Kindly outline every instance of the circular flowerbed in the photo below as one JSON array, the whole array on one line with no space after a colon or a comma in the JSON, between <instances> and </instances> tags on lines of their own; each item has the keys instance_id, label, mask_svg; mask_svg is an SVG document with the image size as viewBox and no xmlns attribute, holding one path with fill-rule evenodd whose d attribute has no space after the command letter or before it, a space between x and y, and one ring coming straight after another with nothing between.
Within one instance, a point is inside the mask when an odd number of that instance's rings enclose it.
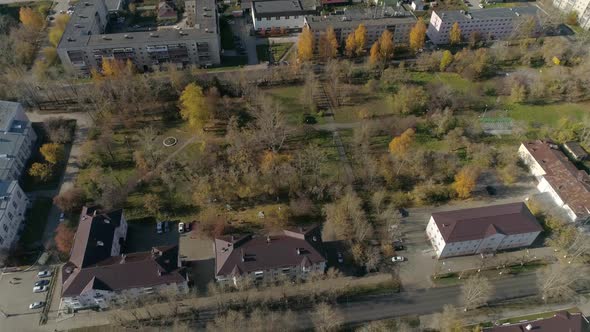
<instances>
[{"instance_id":1,"label":"circular flowerbed","mask_svg":"<svg viewBox=\"0 0 590 332\"><path fill-rule=\"evenodd\" d=\"M173 146L177 144L177 139L174 137L168 137L163 140L163 145L167 147L169 147Z\"/></svg>"}]
</instances>

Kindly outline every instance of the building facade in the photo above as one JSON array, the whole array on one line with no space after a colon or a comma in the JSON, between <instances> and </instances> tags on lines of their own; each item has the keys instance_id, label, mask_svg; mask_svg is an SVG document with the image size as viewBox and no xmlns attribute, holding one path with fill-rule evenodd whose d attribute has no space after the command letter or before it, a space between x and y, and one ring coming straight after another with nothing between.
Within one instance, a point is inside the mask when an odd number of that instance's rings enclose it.
<instances>
[{"instance_id":1,"label":"building facade","mask_svg":"<svg viewBox=\"0 0 590 332\"><path fill-rule=\"evenodd\" d=\"M205 66L212 66L220 63L220 39L217 8L214 0L192 0L186 1L185 8L187 15L186 27L181 29L166 27L151 31L116 33L106 33L109 22L108 11L103 0L91 0L78 3L57 48L58 54L63 65L87 74L92 69L100 70L105 59L121 61L125 62L130 61L139 69L145 71L155 69L163 69L166 64L171 63L180 68L190 65Z\"/></svg>"},{"instance_id":2,"label":"building facade","mask_svg":"<svg viewBox=\"0 0 590 332\"><path fill-rule=\"evenodd\" d=\"M27 117L20 103L4 101L0 101L0 129L2 136L2 140L0 140L0 181L5 181L18 180L25 169L27 162L31 155L37 138L31 123Z\"/></svg>"},{"instance_id":3,"label":"building facade","mask_svg":"<svg viewBox=\"0 0 590 332\"><path fill-rule=\"evenodd\" d=\"M316 14L316 7L315 2L300 0L265 0L260 1L252 1L251 13L254 30L259 33L269 32L274 29L289 31L301 31L305 23L305 15L312 15Z\"/></svg>"},{"instance_id":4,"label":"building facade","mask_svg":"<svg viewBox=\"0 0 590 332\"><path fill-rule=\"evenodd\" d=\"M104 309L118 303L124 303L134 298L157 293L168 294L184 293L188 291L188 281L180 264L178 245L172 246L153 247L150 251L126 253L121 252L127 236L127 224L122 210L113 211L108 213L101 213L95 208L84 207L76 234L69 261L62 268L62 289L61 300L64 307L73 310L92 308Z\"/></svg>"},{"instance_id":5,"label":"building facade","mask_svg":"<svg viewBox=\"0 0 590 332\"><path fill-rule=\"evenodd\" d=\"M584 170L578 170L575 166L560 149L558 145L550 141L538 140L535 141L523 142L519 148L519 156L528 167L531 173L535 177L538 182L537 188L540 192L548 193L556 205L563 209L570 221L575 222L587 222L590 218L590 176Z\"/></svg>"},{"instance_id":6,"label":"building facade","mask_svg":"<svg viewBox=\"0 0 590 332\"><path fill-rule=\"evenodd\" d=\"M541 232L542 228L523 202L459 210L433 213L427 226L426 233L438 258L486 253L491 253L501 250L530 246Z\"/></svg>"},{"instance_id":7,"label":"building facade","mask_svg":"<svg viewBox=\"0 0 590 332\"><path fill-rule=\"evenodd\" d=\"M19 232L24 225L25 213L30 203L30 202L16 180L10 181L0 181L0 250L9 250L14 247L19 237Z\"/></svg>"},{"instance_id":8,"label":"building facade","mask_svg":"<svg viewBox=\"0 0 590 332\"><path fill-rule=\"evenodd\" d=\"M450 31L454 23L458 23L461 31L461 36L463 40L467 40L473 33L479 33L483 39L505 39L513 35L524 20L531 18L535 20L535 26L532 32L535 33L539 31L540 27L538 16L538 8L533 6L525 7L477 9L470 12L462 10L440 11L433 11L427 30L427 35L434 44L448 44Z\"/></svg>"},{"instance_id":9,"label":"building facade","mask_svg":"<svg viewBox=\"0 0 590 332\"><path fill-rule=\"evenodd\" d=\"M590 29L590 0L553 0L553 5L564 13L576 12L578 16L578 22L581 27L585 29Z\"/></svg>"},{"instance_id":10,"label":"building facade","mask_svg":"<svg viewBox=\"0 0 590 332\"><path fill-rule=\"evenodd\" d=\"M347 10L344 15L340 16L333 15L327 16L305 16L305 24L313 32L316 48L319 43L320 36L331 26L334 30L335 34L339 44L344 45L345 41L349 34L355 31L361 23L364 25L367 31L366 37L366 49L369 49L380 37L385 30L389 30L393 34L394 44L399 45L408 45L410 31L416 22L415 18L409 13L400 11L395 11L391 8L387 8L382 12L376 12L375 9L369 9Z\"/></svg>"},{"instance_id":11,"label":"building facade","mask_svg":"<svg viewBox=\"0 0 590 332\"><path fill-rule=\"evenodd\" d=\"M215 279L218 283L228 286L238 286L244 279L248 278L257 283L271 282L281 278L290 279L305 279L312 273L323 273L326 267L326 263L320 231L318 227L312 227L307 229L285 230L281 233L264 237L254 237L250 235L242 236L226 236L215 239L216 267Z\"/></svg>"}]
</instances>

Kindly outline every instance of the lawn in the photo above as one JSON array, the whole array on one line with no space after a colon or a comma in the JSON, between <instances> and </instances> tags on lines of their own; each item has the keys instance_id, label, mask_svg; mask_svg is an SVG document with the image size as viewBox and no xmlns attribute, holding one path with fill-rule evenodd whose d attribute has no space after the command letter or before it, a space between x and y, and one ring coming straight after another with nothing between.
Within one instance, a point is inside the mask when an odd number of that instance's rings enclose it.
<instances>
[{"instance_id":1,"label":"lawn","mask_svg":"<svg viewBox=\"0 0 590 332\"><path fill-rule=\"evenodd\" d=\"M324 118L311 113L306 106L301 103L302 86L289 86L287 87L281 87L263 90L268 94L276 101L277 101L285 113L288 123L292 125L298 125L302 124L305 116L308 115L314 116L316 123L321 124L326 122Z\"/></svg>"},{"instance_id":2,"label":"lawn","mask_svg":"<svg viewBox=\"0 0 590 332\"><path fill-rule=\"evenodd\" d=\"M507 115L513 119L519 121L525 121L531 123L545 124L553 127L557 126L561 119L582 120L585 116L590 115L590 103L557 103L559 104L539 105L533 105L513 104L507 107L508 111Z\"/></svg>"},{"instance_id":3,"label":"lawn","mask_svg":"<svg viewBox=\"0 0 590 332\"><path fill-rule=\"evenodd\" d=\"M472 87L473 83L463 78L459 74L453 73L445 73L447 72L440 73L418 72L411 72L411 78L414 83L421 85L425 85L431 82L439 81L447 84L451 87L459 91L465 91Z\"/></svg>"},{"instance_id":4,"label":"lawn","mask_svg":"<svg viewBox=\"0 0 590 332\"><path fill-rule=\"evenodd\" d=\"M25 226L20 238L20 244L26 249L33 249L43 244L40 242L44 233L47 220L52 204L52 200L49 198L44 198L40 197L34 201L31 209L27 213L25 220Z\"/></svg>"},{"instance_id":5,"label":"lawn","mask_svg":"<svg viewBox=\"0 0 590 332\"><path fill-rule=\"evenodd\" d=\"M272 56L272 62L278 62L286 54L288 50L292 47L293 43L277 43L270 45L257 45L256 48L258 58L260 62L270 61Z\"/></svg>"}]
</instances>

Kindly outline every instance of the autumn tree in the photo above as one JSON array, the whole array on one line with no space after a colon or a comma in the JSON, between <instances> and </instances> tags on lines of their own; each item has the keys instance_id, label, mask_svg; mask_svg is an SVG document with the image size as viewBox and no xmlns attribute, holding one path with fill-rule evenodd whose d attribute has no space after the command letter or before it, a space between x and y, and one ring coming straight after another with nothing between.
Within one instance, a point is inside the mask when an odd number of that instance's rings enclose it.
<instances>
[{"instance_id":1,"label":"autumn tree","mask_svg":"<svg viewBox=\"0 0 590 332\"><path fill-rule=\"evenodd\" d=\"M381 59L380 46L379 41L376 41L372 46L370 50L370 52L369 63L373 66L375 66L381 62L382 58Z\"/></svg>"},{"instance_id":2,"label":"autumn tree","mask_svg":"<svg viewBox=\"0 0 590 332\"><path fill-rule=\"evenodd\" d=\"M461 42L461 30L459 25L458 22L455 22L452 27L449 33L449 40L451 45L453 45L457 44Z\"/></svg>"},{"instance_id":3,"label":"autumn tree","mask_svg":"<svg viewBox=\"0 0 590 332\"><path fill-rule=\"evenodd\" d=\"M298 56L299 61L309 61L313 58L314 42L314 38L313 34L309 28L310 27L305 27L299 37L297 46Z\"/></svg>"},{"instance_id":4,"label":"autumn tree","mask_svg":"<svg viewBox=\"0 0 590 332\"><path fill-rule=\"evenodd\" d=\"M440 71L445 71L452 62L453 61L453 57L452 53L448 50L445 50L442 55L442 56L439 67Z\"/></svg>"},{"instance_id":5,"label":"autumn tree","mask_svg":"<svg viewBox=\"0 0 590 332\"><path fill-rule=\"evenodd\" d=\"M428 102L428 96L423 87L415 85L403 85L393 96L388 96L387 100L394 113L405 114L418 114L424 112L424 109Z\"/></svg>"},{"instance_id":6,"label":"autumn tree","mask_svg":"<svg viewBox=\"0 0 590 332\"><path fill-rule=\"evenodd\" d=\"M156 194L151 193L144 196L144 207L149 214L154 216L159 219L161 208L162 210L162 201L160 196Z\"/></svg>"},{"instance_id":7,"label":"autumn tree","mask_svg":"<svg viewBox=\"0 0 590 332\"><path fill-rule=\"evenodd\" d=\"M19 19L23 25L23 26L27 28L35 31L39 31L43 28L44 24L44 20L41 14L29 7L20 7L19 14Z\"/></svg>"},{"instance_id":8,"label":"autumn tree","mask_svg":"<svg viewBox=\"0 0 590 332\"><path fill-rule=\"evenodd\" d=\"M389 152L393 155L400 157L402 157L406 155L410 147L413 142L415 134L415 130L412 128L410 128L405 131L399 136L393 138L389 144Z\"/></svg>"},{"instance_id":9,"label":"autumn tree","mask_svg":"<svg viewBox=\"0 0 590 332\"><path fill-rule=\"evenodd\" d=\"M328 59L332 59L337 57L338 53L338 49L339 45L333 28L330 25L326 30L326 31L321 34L319 42L319 54L320 58L327 60Z\"/></svg>"},{"instance_id":10,"label":"autumn tree","mask_svg":"<svg viewBox=\"0 0 590 332\"><path fill-rule=\"evenodd\" d=\"M343 323L343 318L341 314L335 309L327 303L321 303L315 306L312 316L312 320L316 331L325 332L338 331Z\"/></svg>"},{"instance_id":11,"label":"autumn tree","mask_svg":"<svg viewBox=\"0 0 590 332\"><path fill-rule=\"evenodd\" d=\"M470 198L472 191L476 188L477 179L479 175L479 170L474 167L465 167L459 171L459 173L455 176L454 180L452 187L456 192L458 197L463 199Z\"/></svg>"},{"instance_id":12,"label":"autumn tree","mask_svg":"<svg viewBox=\"0 0 590 332\"><path fill-rule=\"evenodd\" d=\"M63 192L53 198L53 203L57 206L63 211L69 213L73 213L81 209L84 204L86 200L86 196L85 192L81 189L74 187Z\"/></svg>"},{"instance_id":13,"label":"autumn tree","mask_svg":"<svg viewBox=\"0 0 590 332\"><path fill-rule=\"evenodd\" d=\"M379 43L379 51L383 59L388 60L392 58L394 54L394 50L393 35L389 30L385 29L381 35L378 41Z\"/></svg>"},{"instance_id":14,"label":"autumn tree","mask_svg":"<svg viewBox=\"0 0 590 332\"><path fill-rule=\"evenodd\" d=\"M51 44L55 47L57 47L59 43L64 32L68 22L69 22L70 16L66 14L61 14L56 16L54 26L50 28L49 33L49 40Z\"/></svg>"},{"instance_id":15,"label":"autumn tree","mask_svg":"<svg viewBox=\"0 0 590 332\"><path fill-rule=\"evenodd\" d=\"M65 223L60 223L57 228L55 234L54 238L56 247L60 253L65 254L65 255L69 254L73 245L75 232L72 228L68 227Z\"/></svg>"},{"instance_id":16,"label":"autumn tree","mask_svg":"<svg viewBox=\"0 0 590 332\"><path fill-rule=\"evenodd\" d=\"M40 151L46 161L52 164L57 164L63 161L65 157L65 150L63 144L53 143L46 143L41 146Z\"/></svg>"},{"instance_id":17,"label":"autumn tree","mask_svg":"<svg viewBox=\"0 0 590 332\"><path fill-rule=\"evenodd\" d=\"M32 164L28 172L29 174L30 175L38 179L42 182L45 182L51 178L53 174L53 168L51 164L47 163L39 163L37 162Z\"/></svg>"},{"instance_id":18,"label":"autumn tree","mask_svg":"<svg viewBox=\"0 0 590 332\"><path fill-rule=\"evenodd\" d=\"M426 26L422 17L421 16L410 32L410 48L416 52L424 47L426 31Z\"/></svg>"},{"instance_id":19,"label":"autumn tree","mask_svg":"<svg viewBox=\"0 0 590 332\"><path fill-rule=\"evenodd\" d=\"M202 130L209 119L210 115L210 111L207 106L204 94L203 93L202 88L194 83L187 85L181 94L180 99L180 113L183 119L187 120L190 126L198 130Z\"/></svg>"},{"instance_id":20,"label":"autumn tree","mask_svg":"<svg viewBox=\"0 0 590 332\"><path fill-rule=\"evenodd\" d=\"M478 274L475 275L467 279L462 287L462 297L464 305L466 310L475 309L486 303L490 298L492 294L492 286L488 279Z\"/></svg>"},{"instance_id":21,"label":"autumn tree","mask_svg":"<svg viewBox=\"0 0 590 332\"><path fill-rule=\"evenodd\" d=\"M443 308L443 312L436 315L436 319L437 317L439 327L441 332L463 332L465 323L461 317L460 317L459 313L455 307L447 304Z\"/></svg>"},{"instance_id":22,"label":"autumn tree","mask_svg":"<svg viewBox=\"0 0 590 332\"><path fill-rule=\"evenodd\" d=\"M355 54L358 56L362 55L366 46L366 38L367 32L366 28L364 24L360 24L354 32L355 48Z\"/></svg>"},{"instance_id":23,"label":"autumn tree","mask_svg":"<svg viewBox=\"0 0 590 332\"><path fill-rule=\"evenodd\" d=\"M345 52L346 56L351 57L355 56L356 46L355 36L354 32L351 32L347 37L345 43Z\"/></svg>"}]
</instances>

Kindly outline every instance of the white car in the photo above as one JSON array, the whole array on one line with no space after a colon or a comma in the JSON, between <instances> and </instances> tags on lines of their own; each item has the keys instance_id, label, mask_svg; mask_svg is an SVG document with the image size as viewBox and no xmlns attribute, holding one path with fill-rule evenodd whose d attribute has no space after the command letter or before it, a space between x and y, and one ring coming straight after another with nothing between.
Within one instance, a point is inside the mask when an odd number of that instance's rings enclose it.
<instances>
[{"instance_id":1,"label":"white car","mask_svg":"<svg viewBox=\"0 0 590 332\"><path fill-rule=\"evenodd\" d=\"M38 272L38 275L36 275L40 278L50 277L52 274L52 272L47 270L43 270L43 271Z\"/></svg>"},{"instance_id":2,"label":"white car","mask_svg":"<svg viewBox=\"0 0 590 332\"><path fill-rule=\"evenodd\" d=\"M178 225L178 232L180 233L184 233L185 229L185 224L182 222L181 221Z\"/></svg>"},{"instance_id":3,"label":"white car","mask_svg":"<svg viewBox=\"0 0 590 332\"><path fill-rule=\"evenodd\" d=\"M29 309L37 309L43 307L45 304L45 302L41 301L39 302L35 302L29 305Z\"/></svg>"},{"instance_id":4,"label":"white car","mask_svg":"<svg viewBox=\"0 0 590 332\"><path fill-rule=\"evenodd\" d=\"M33 288L33 292L35 293L39 293L47 291L48 287L46 286L36 286Z\"/></svg>"},{"instance_id":5,"label":"white car","mask_svg":"<svg viewBox=\"0 0 590 332\"><path fill-rule=\"evenodd\" d=\"M393 257L392 258L392 262L401 262L405 261L405 258L402 256L395 256Z\"/></svg>"},{"instance_id":6,"label":"white car","mask_svg":"<svg viewBox=\"0 0 590 332\"><path fill-rule=\"evenodd\" d=\"M59 217L59 221L60 223L64 222L65 218L65 214L62 212Z\"/></svg>"}]
</instances>

